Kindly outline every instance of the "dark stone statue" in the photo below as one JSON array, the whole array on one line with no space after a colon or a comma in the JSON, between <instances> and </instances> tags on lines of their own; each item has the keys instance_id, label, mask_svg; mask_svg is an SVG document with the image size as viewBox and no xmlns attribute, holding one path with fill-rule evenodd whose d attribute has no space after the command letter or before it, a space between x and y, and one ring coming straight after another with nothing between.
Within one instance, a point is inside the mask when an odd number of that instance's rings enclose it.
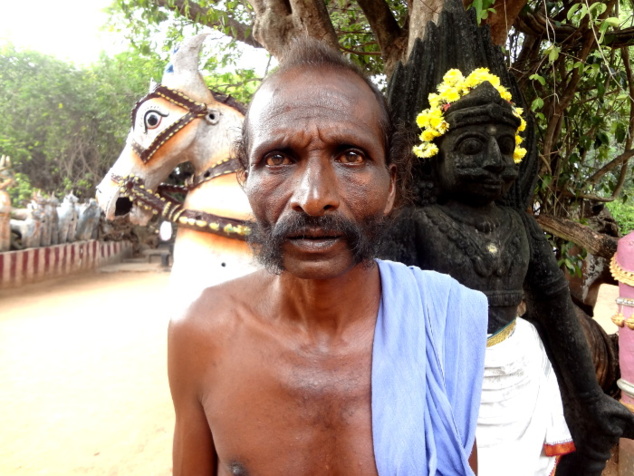
<instances>
[{"instance_id":1,"label":"dark stone statue","mask_svg":"<svg viewBox=\"0 0 634 476\"><path fill-rule=\"evenodd\" d=\"M440 155L431 163L438 194L434 205L409 209L403 215L403 220L410 221L412 225L397 227L401 231L414 229L399 241L403 243L409 240L407 259L426 269L431 269L458 276L460 281L469 286L485 292L490 304L489 332L494 333L517 317L517 308L523 297L523 283L529 263L529 248L526 234L517 232L525 227L519 214L511 208L497 206L495 201L506 193L518 175L518 168L514 162L515 136L519 121L489 83L484 83L473 92L453 105L445 116L451 128L439 141Z\"/></svg>"},{"instance_id":2,"label":"dark stone statue","mask_svg":"<svg viewBox=\"0 0 634 476\"><path fill-rule=\"evenodd\" d=\"M444 117L449 126L446 132L434 140L440 152L429 158L420 159L414 174L416 196L413 205L402 211L383 247L385 257L449 274L465 285L483 291L489 299L489 331L492 340L486 356L508 337L513 346L503 350L512 358L534 332L537 341L509 380L520 395L509 397L498 368L488 369L489 383L485 380L485 393L489 384L499 385L493 406L508 399L508 406L519 405L528 418L548 409L542 421L546 456L566 453L565 438L550 421L544 424L563 399L565 416L577 450L562 457L557 475L600 475L618 437L634 437L634 417L625 407L604 393L597 383L587 343L574 311L566 279L558 267L552 248L533 217L526 211L533 182L537 156L531 129L525 134L529 155L521 166L514 162L515 138L520 121L510 105L491 84L485 82L445 108ZM450 2L439 27L429 29L427 38L410 57L410 63L396 73L390 88L390 97L397 115L407 124L413 124L412 115L430 104L418 98L451 67L463 68L465 75L478 66L491 67L513 91L513 96L518 100L519 93L508 76L498 53L483 64L478 62L490 49L489 45L473 52L486 38L480 33L473 33L475 39L451 49L452 31L442 32L443 22L459 29L462 41L468 36L465 30L475 31L472 19L464 26L464 11ZM484 429L477 437L480 458L507 457L511 443L484 441L496 432ZM530 366L543 357L545 374L549 373L549 360L557 376L553 386L546 380L536 383L536 390L527 383ZM516 474L528 450L521 446L518 455L507 470L497 465L495 474ZM492 453L480 455L480 443L491 445ZM517 319L519 305L526 309L522 319ZM520 400L532 391L536 399ZM456 49L460 48L472 49L470 55ZM523 474L548 474L544 465L543 473L537 471ZM499 429L511 422L501 421Z\"/></svg>"}]
</instances>

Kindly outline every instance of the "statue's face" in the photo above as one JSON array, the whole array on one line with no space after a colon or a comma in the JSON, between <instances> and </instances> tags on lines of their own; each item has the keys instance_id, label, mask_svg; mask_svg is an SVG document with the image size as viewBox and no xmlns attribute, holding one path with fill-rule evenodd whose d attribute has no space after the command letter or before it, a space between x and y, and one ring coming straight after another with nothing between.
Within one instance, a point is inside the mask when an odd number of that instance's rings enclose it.
<instances>
[{"instance_id":1,"label":"statue's face","mask_svg":"<svg viewBox=\"0 0 634 476\"><path fill-rule=\"evenodd\" d=\"M518 175L518 167L513 160L516 128L502 123L489 122L461 127L453 126L442 138L439 145L440 153L437 163L437 172L443 195L449 198L478 205L486 204L505 196Z\"/></svg>"}]
</instances>

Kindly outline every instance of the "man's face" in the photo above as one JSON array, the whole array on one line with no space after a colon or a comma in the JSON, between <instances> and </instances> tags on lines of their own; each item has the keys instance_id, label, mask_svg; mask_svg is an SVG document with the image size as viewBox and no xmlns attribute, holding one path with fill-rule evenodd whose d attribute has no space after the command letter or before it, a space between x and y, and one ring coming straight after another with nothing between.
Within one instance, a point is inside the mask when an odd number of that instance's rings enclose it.
<instances>
[{"instance_id":1,"label":"man's face","mask_svg":"<svg viewBox=\"0 0 634 476\"><path fill-rule=\"evenodd\" d=\"M362 80L350 72L330 69L296 68L269 80L256 95L250 107L247 133L249 137L248 166L244 187L257 221L255 242L270 267L285 270L301 278L324 279L341 275L360 262L369 259L381 221L393 206L395 190L393 169L386 167L385 146L379 121L381 110L371 90Z\"/></svg>"},{"instance_id":2,"label":"man's face","mask_svg":"<svg viewBox=\"0 0 634 476\"><path fill-rule=\"evenodd\" d=\"M479 205L489 203L504 196L518 175L518 168L513 159L516 128L503 123L488 122L482 124L451 128L443 137L440 144L440 155L438 165L438 175L442 189L449 197L462 201Z\"/></svg>"}]
</instances>

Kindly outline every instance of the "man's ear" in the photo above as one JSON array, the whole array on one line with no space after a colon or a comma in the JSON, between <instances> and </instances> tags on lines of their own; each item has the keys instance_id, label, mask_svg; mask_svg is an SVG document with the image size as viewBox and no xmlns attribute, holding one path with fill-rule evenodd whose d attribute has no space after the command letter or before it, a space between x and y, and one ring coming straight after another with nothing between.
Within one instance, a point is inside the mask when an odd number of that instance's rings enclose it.
<instances>
[{"instance_id":1,"label":"man's ear","mask_svg":"<svg viewBox=\"0 0 634 476\"><path fill-rule=\"evenodd\" d=\"M394 208L396 197L396 165L391 163L388 167L388 172L390 176L390 185L389 192L386 205L384 211L384 215L389 215Z\"/></svg>"}]
</instances>

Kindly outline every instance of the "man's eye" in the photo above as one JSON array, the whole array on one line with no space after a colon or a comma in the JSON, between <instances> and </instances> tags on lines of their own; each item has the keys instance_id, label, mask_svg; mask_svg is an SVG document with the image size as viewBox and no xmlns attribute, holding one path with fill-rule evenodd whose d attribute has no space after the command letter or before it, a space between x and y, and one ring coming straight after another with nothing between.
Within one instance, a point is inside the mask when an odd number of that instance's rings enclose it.
<instances>
[{"instance_id":1,"label":"man's eye","mask_svg":"<svg viewBox=\"0 0 634 476\"><path fill-rule=\"evenodd\" d=\"M342 163L351 164L359 164L364 162L365 157L360 151L354 150L346 150L338 157L338 161Z\"/></svg>"},{"instance_id":2,"label":"man's eye","mask_svg":"<svg viewBox=\"0 0 634 476\"><path fill-rule=\"evenodd\" d=\"M290 159L286 156L282 154L278 153L273 153L265 156L265 164L268 166L275 166L288 165L291 163Z\"/></svg>"},{"instance_id":3,"label":"man's eye","mask_svg":"<svg viewBox=\"0 0 634 476\"><path fill-rule=\"evenodd\" d=\"M469 138L462 141L459 146L459 152L466 155L473 155L481 153L483 150L484 146L483 142L479 139L475 138Z\"/></svg>"}]
</instances>

